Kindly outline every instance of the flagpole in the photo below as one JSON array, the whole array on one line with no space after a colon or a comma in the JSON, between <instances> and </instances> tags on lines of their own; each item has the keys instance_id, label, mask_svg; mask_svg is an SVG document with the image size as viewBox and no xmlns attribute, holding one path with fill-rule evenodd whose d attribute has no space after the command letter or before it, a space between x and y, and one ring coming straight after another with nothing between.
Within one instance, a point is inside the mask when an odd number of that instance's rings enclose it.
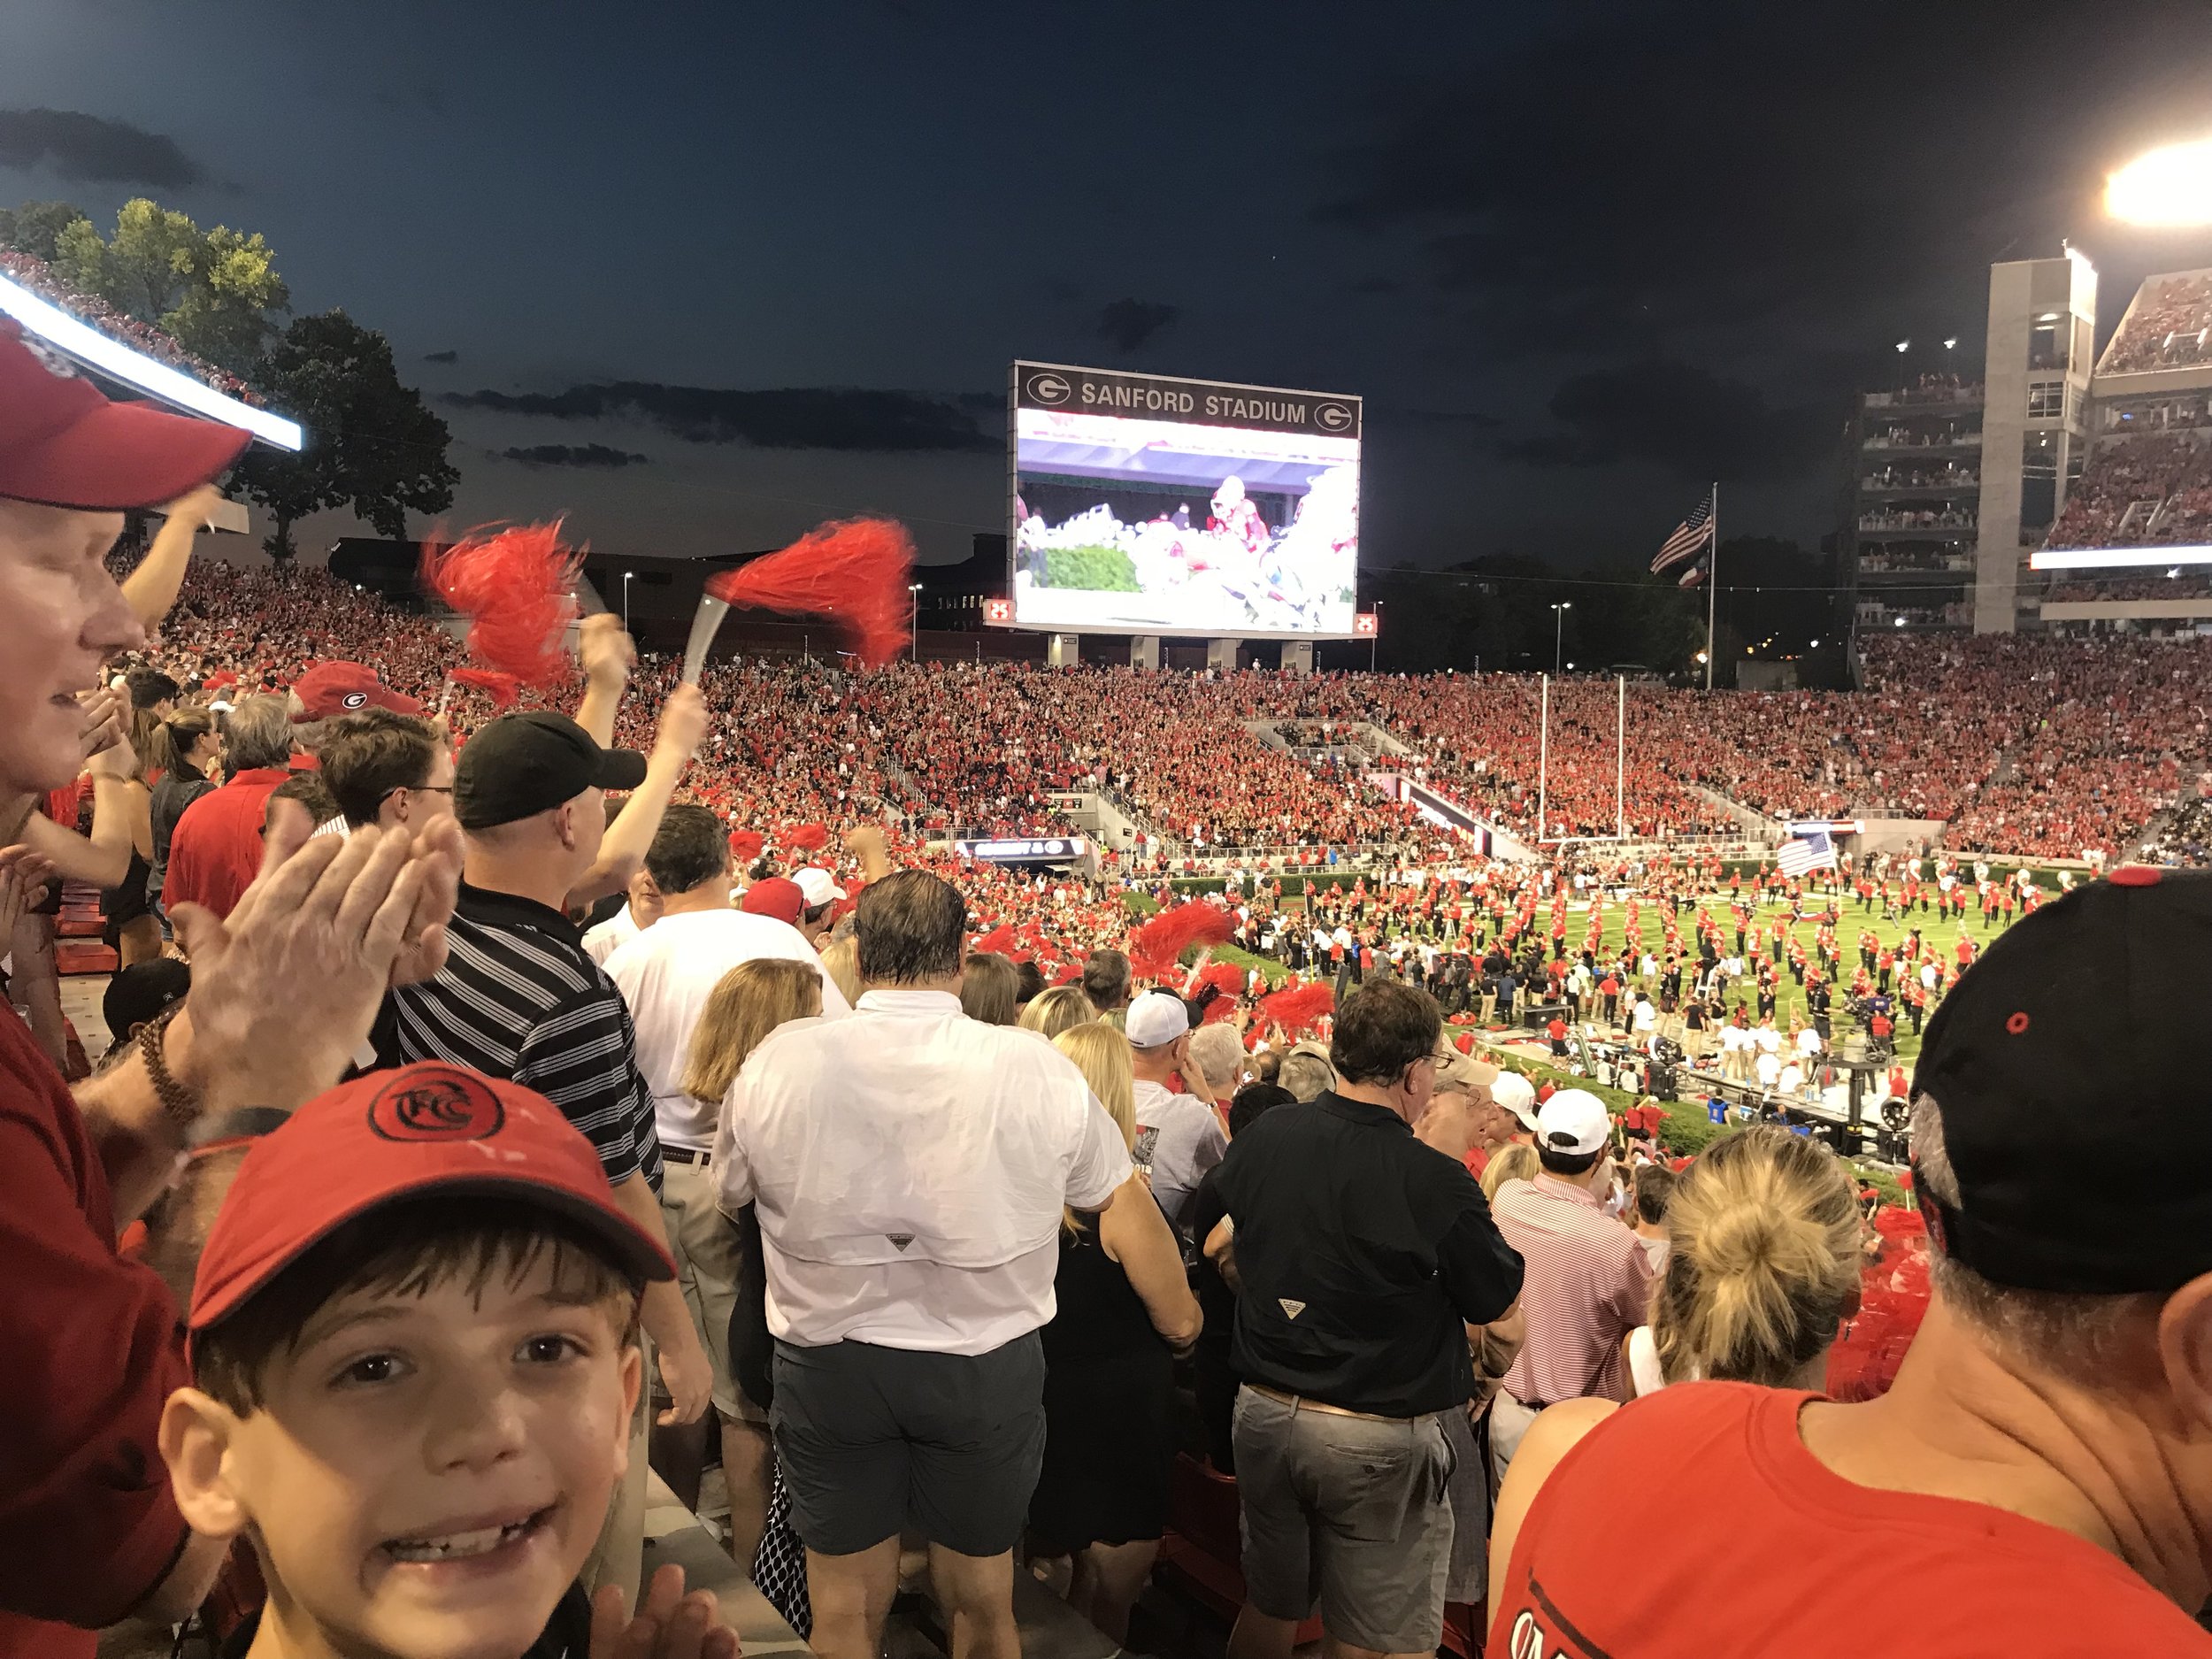
<instances>
[{"instance_id":1,"label":"flagpole","mask_svg":"<svg viewBox=\"0 0 2212 1659\"><path fill-rule=\"evenodd\" d=\"M1624 732L1625 677L1617 676L1617 837L1623 841L1626 841L1624 823Z\"/></svg>"},{"instance_id":2,"label":"flagpole","mask_svg":"<svg viewBox=\"0 0 2212 1659\"><path fill-rule=\"evenodd\" d=\"M1541 699L1540 718L1540 792L1537 841L1540 849L1544 838L1546 802L1548 786L1548 674L1541 677Z\"/></svg>"},{"instance_id":3,"label":"flagpole","mask_svg":"<svg viewBox=\"0 0 2212 1659\"><path fill-rule=\"evenodd\" d=\"M1714 687L1714 674L1717 658L1716 634L1718 536L1717 532L1717 480L1712 486L1709 526L1710 548L1708 562L1709 608L1706 688L1709 693Z\"/></svg>"}]
</instances>

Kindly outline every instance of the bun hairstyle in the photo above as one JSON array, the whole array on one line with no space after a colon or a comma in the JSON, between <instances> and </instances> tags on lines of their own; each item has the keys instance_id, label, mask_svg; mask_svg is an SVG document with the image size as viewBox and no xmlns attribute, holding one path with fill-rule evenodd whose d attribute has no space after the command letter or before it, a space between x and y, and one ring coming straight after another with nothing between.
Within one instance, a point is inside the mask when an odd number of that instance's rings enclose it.
<instances>
[{"instance_id":1,"label":"bun hairstyle","mask_svg":"<svg viewBox=\"0 0 2212 1659\"><path fill-rule=\"evenodd\" d=\"M1774 1125L1760 1125L1723 1137L1701 1154L1677 1183L1665 1214L1672 1243L1667 1267L1655 1294L1652 1325L1657 1357L1668 1383L1706 1378L1784 1386L1825 1351L1856 1301L1861 1282L1861 1222L1854 1187L1839 1162L1812 1141Z\"/></svg>"}]
</instances>

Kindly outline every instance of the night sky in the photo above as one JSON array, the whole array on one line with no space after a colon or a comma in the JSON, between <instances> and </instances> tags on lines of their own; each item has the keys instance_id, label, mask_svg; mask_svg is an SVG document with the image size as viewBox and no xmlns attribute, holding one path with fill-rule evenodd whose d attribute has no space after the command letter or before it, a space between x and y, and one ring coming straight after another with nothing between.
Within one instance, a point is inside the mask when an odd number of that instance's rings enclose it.
<instances>
[{"instance_id":1,"label":"night sky","mask_svg":"<svg viewBox=\"0 0 2212 1659\"><path fill-rule=\"evenodd\" d=\"M824 517L879 510L911 523L929 560L964 557L972 530L1003 528L1005 364L1017 355L1364 395L1368 403L1364 558L1433 565L1507 549L1573 566L1650 550L1716 475L1725 483L1724 532L1820 539L1841 516L1841 430L1855 388L1929 367L1955 334L1961 372L1978 373L1988 263L2084 246L2102 273L2101 340L2147 271L2212 265L2212 236L2124 232L2099 214L2102 175L2151 144L2212 134L2212 3L1872 0L1849 7L1578 0L1509 6L1464 0L1078 4L810 0L777 6L217 0L0 0L0 203L65 196L104 223L133 194L268 236L301 312L341 306L382 332L455 433L461 521L572 510L577 532L608 551L697 553L772 546ZM303 547L357 528L333 518L307 526Z\"/></svg>"}]
</instances>

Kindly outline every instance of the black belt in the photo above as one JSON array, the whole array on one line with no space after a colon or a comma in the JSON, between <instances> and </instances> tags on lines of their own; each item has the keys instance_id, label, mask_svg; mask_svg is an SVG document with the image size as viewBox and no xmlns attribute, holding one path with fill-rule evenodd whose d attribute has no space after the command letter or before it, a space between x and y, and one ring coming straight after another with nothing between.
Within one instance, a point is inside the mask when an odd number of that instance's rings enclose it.
<instances>
[{"instance_id":1,"label":"black belt","mask_svg":"<svg viewBox=\"0 0 2212 1659\"><path fill-rule=\"evenodd\" d=\"M712 1151L674 1147L664 1143L660 1148L664 1160L692 1166L706 1166L711 1164Z\"/></svg>"}]
</instances>

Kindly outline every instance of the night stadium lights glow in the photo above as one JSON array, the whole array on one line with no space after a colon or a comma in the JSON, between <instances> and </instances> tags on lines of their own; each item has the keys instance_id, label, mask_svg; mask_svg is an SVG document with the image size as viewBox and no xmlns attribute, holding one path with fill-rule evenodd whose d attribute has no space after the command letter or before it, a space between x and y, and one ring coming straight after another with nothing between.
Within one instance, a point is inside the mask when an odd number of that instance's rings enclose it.
<instances>
[{"instance_id":1,"label":"night stadium lights glow","mask_svg":"<svg viewBox=\"0 0 2212 1659\"><path fill-rule=\"evenodd\" d=\"M0 312L13 317L28 332L92 367L164 403L228 426L242 428L272 445L295 453L303 448L303 432L298 424L219 392L181 372L119 342L4 276L0 276Z\"/></svg>"},{"instance_id":2,"label":"night stadium lights glow","mask_svg":"<svg viewBox=\"0 0 2212 1659\"><path fill-rule=\"evenodd\" d=\"M2103 569L2154 566L2168 567L2170 574L2176 573L2180 566L2212 565L2212 546L2172 547L2160 546L2144 548L2046 549L2033 553L2029 560L2032 570Z\"/></svg>"},{"instance_id":3,"label":"night stadium lights glow","mask_svg":"<svg viewBox=\"0 0 2212 1659\"><path fill-rule=\"evenodd\" d=\"M2153 150L2108 176L2106 206L2112 217L2135 225L2166 227L2194 227L2212 224L2212 138Z\"/></svg>"}]
</instances>

